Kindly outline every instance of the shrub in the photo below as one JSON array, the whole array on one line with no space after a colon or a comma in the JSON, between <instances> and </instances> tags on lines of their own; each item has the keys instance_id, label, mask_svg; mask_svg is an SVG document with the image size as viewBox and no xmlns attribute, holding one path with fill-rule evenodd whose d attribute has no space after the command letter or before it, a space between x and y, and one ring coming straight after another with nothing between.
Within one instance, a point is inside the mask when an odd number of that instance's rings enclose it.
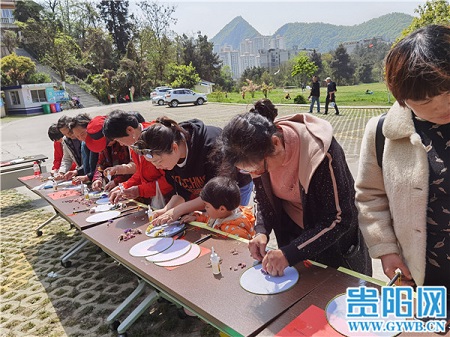
<instances>
[{"instance_id":1,"label":"shrub","mask_svg":"<svg viewBox=\"0 0 450 337\"><path fill-rule=\"evenodd\" d=\"M298 95L294 98L294 103L297 104L306 104L307 102L304 96L300 94Z\"/></svg>"}]
</instances>

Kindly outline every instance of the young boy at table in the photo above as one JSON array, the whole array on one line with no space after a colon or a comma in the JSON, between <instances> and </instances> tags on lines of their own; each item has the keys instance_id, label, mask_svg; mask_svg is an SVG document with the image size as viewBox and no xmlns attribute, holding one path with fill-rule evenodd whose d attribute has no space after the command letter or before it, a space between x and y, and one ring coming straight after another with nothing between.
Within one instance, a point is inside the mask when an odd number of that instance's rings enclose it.
<instances>
[{"instance_id":1,"label":"young boy at table","mask_svg":"<svg viewBox=\"0 0 450 337\"><path fill-rule=\"evenodd\" d=\"M227 177L220 176L212 179L206 183L200 193L200 197L205 205L205 212L200 212L196 211L181 218L181 222L188 222L195 221L207 223L208 226L228 233L233 234L245 239L251 239L255 233L254 226L256 220L251 207L240 206L240 191L236 182Z\"/></svg>"}]
</instances>

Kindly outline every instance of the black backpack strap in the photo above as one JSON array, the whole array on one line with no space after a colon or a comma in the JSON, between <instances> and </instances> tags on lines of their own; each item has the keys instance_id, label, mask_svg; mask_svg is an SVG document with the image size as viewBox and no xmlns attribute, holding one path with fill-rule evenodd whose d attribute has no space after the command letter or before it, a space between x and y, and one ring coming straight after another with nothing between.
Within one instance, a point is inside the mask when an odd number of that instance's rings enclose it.
<instances>
[{"instance_id":1,"label":"black backpack strap","mask_svg":"<svg viewBox=\"0 0 450 337\"><path fill-rule=\"evenodd\" d=\"M375 140L377 162L380 168L382 168L382 161L384 149L385 141L385 137L382 132L382 129L385 118L387 113L383 113L380 117L380 118L377 124Z\"/></svg>"}]
</instances>

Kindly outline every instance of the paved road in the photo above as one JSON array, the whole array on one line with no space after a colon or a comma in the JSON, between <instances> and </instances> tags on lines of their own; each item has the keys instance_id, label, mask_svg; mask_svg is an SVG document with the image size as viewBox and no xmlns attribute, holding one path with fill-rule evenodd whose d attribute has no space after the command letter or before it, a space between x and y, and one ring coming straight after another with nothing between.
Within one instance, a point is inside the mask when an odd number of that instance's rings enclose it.
<instances>
[{"instance_id":1,"label":"paved road","mask_svg":"<svg viewBox=\"0 0 450 337\"><path fill-rule=\"evenodd\" d=\"M247 111L250 105L208 103L202 106L189 105L172 108L161 106L155 106L146 101L136 103L116 104L105 106L80 109L74 109L57 113L17 119L6 123L2 122L0 127L1 133L1 152L2 160L8 160L23 156L38 154L43 154L53 158L53 147L47 135L47 131L50 124L56 122L63 114L74 116L80 113L88 113L91 117L106 114L116 109L120 109L128 111L139 111L148 121L164 115L177 121L181 121L192 118L202 119L205 123L223 127L233 115ZM370 117L380 114L388 108L367 107L363 108L345 107L340 107L341 115L318 115L330 121L335 130L335 136L345 150L352 173L356 175L361 140L365 125ZM309 111L306 106L292 105L278 105L280 115L284 115ZM51 167L51 160L45 163L48 171Z\"/></svg>"}]
</instances>

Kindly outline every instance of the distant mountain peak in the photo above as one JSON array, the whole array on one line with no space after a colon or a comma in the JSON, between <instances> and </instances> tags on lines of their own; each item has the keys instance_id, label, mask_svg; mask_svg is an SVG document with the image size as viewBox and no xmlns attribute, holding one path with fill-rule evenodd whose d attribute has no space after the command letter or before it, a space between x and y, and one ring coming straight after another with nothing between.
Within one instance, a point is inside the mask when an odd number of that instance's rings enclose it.
<instances>
[{"instance_id":1,"label":"distant mountain peak","mask_svg":"<svg viewBox=\"0 0 450 337\"><path fill-rule=\"evenodd\" d=\"M211 40L214 44L222 46L226 44L232 46L235 48L239 47L240 42L246 39L253 38L262 35L241 16L237 16L232 20L214 36Z\"/></svg>"},{"instance_id":2,"label":"distant mountain peak","mask_svg":"<svg viewBox=\"0 0 450 337\"><path fill-rule=\"evenodd\" d=\"M314 48L321 52L328 52L335 49L341 43L351 41L355 41L375 37L381 37L386 40L393 41L400 35L403 30L411 24L413 16L402 13L390 13L379 17L371 19L365 22L351 26L336 25L316 22L314 23L303 23L299 22L283 24L272 36L274 37L278 35L283 36L287 48L290 49L296 46L300 49L307 48ZM241 42L246 39L250 39L262 35L254 28L241 16L237 16L231 21L217 34L211 40L215 46L231 45L236 50L238 50Z\"/></svg>"}]
</instances>

